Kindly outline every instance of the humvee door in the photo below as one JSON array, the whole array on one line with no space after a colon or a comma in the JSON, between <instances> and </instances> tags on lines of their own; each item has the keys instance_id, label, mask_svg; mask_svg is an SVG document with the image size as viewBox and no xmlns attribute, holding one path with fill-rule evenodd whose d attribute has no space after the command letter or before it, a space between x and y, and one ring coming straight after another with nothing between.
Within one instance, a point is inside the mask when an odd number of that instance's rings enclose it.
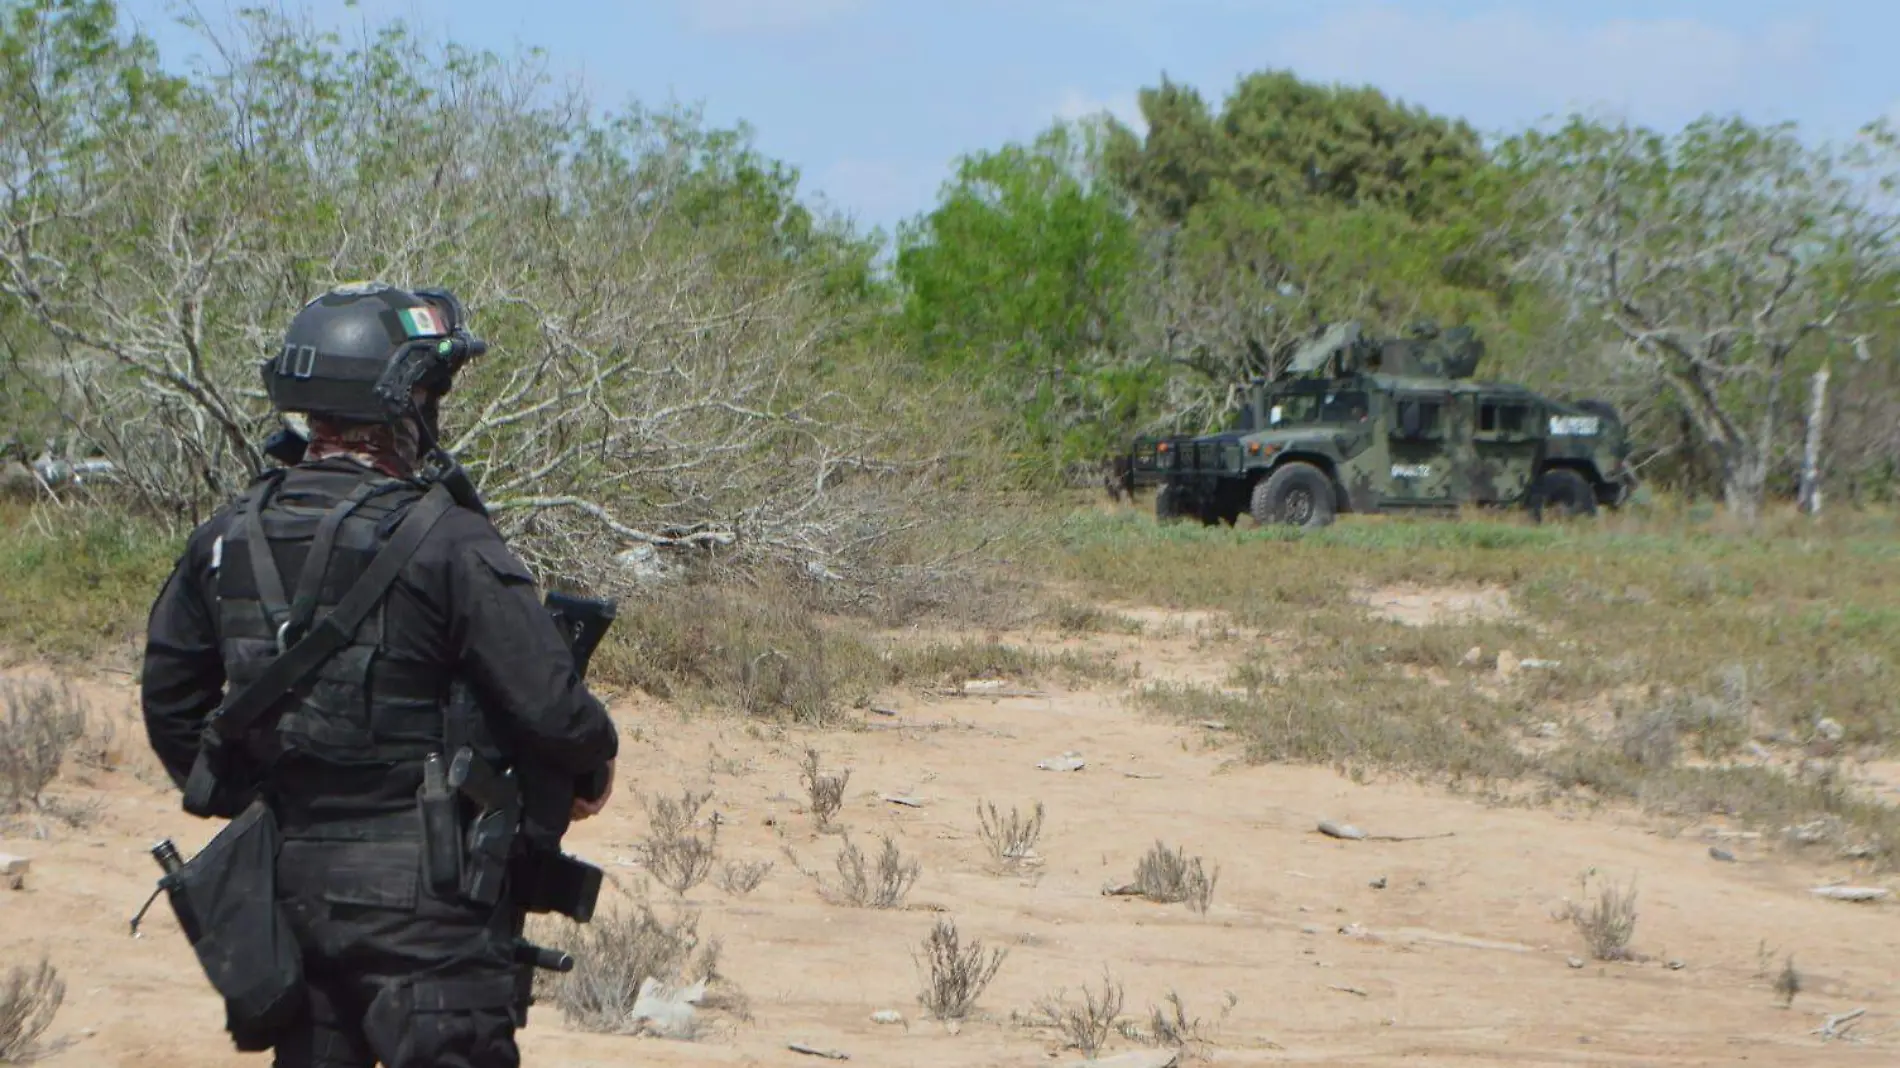
<instances>
[{"instance_id":1,"label":"humvee door","mask_svg":"<svg viewBox=\"0 0 1900 1068\"><path fill-rule=\"evenodd\" d=\"M1477 394L1467 402L1475 406L1472 437L1476 460L1473 475L1475 500L1484 503L1506 503L1518 501L1529 490L1535 471L1541 444L1540 425L1541 407L1529 398L1509 394L1495 395Z\"/></svg>"},{"instance_id":2,"label":"humvee door","mask_svg":"<svg viewBox=\"0 0 1900 1068\"><path fill-rule=\"evenodd\" d=\"M1454 465L1452 396L1446 391L1398 390L1389 397L1386 420L1389 462L1385 480L1387 488L1382 496L1388 506L1440 506L1454 503L1457 472Z\"/></svg>"}]
</instances>

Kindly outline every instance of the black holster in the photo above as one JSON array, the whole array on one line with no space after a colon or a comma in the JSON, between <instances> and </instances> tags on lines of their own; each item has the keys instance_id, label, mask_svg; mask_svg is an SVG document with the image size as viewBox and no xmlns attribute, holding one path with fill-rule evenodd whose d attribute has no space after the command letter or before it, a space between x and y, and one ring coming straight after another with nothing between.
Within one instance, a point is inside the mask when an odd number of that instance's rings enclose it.
<instances>
[{"instance_id":1,"label":"black holster","mask_svg":"<svg viewBox=\"0 0 1900 1068\"><path fill-rule=\"evenodd\" d=\"M454 900L463 892L466 877L462 835L461 800L444 782L442 764L439 755L432 754L426 759L424 785L418 791L418 805L423 841L423 862L426 881L432 893L440 899Z\"/></svg>"},{"instance_id":2,"label":"black holster","mask_svg":"<svg viewBox=\"0 0 1900 1068\"><path fill-rule=\"evenodd\" d=\"M209 981L225 1003L228 1030L239 1052L269 1050L287 1028L299 1022L307 1008L301 950L277 897L276 863L281 840L274 814L263 803L254 801L190 860L158 881Z\"/></svg>"}]
</instances>

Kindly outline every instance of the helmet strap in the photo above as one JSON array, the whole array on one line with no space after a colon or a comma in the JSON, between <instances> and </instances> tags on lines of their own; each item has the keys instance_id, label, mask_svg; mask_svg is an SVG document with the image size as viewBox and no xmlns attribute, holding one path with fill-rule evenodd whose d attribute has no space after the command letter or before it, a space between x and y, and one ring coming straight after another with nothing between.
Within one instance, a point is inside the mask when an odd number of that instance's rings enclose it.
<instances>
[{"instance_id":1,"label":"helmet strap","mask_svg":"<svg viewBox=\"0 0 1900 1068\"><path fill-rule=\"evenodd\" d=\"M426 417L422 405L411 398L411 413L419 429L419 466L425 479L443 484L458 504L484 516L488 515L487 509L466 471L455 457L441 443L436 419Z\"/></svg>"}]
</instances>

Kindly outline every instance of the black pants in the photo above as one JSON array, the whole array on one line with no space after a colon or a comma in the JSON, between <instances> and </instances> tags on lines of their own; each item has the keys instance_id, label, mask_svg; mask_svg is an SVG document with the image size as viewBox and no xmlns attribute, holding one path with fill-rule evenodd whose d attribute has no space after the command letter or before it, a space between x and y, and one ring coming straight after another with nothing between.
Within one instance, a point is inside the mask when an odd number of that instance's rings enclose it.
<instances>
[{"instance_id":1,"label":"black pants","mask_svg":"<svg viewBox=\"0 0 1900 1068\"><path fill-rule=\"evenodd\" d=\"M519 1068L514 1001L519 968L513 960L516 913L511 905L488 908L435 898L422 877L418 842L347 842L290 838L285 841L277 863L278 891L304 956L310 1011L304 1023L274 1049L276 1068Z\"/></svg>"}]
</instances>

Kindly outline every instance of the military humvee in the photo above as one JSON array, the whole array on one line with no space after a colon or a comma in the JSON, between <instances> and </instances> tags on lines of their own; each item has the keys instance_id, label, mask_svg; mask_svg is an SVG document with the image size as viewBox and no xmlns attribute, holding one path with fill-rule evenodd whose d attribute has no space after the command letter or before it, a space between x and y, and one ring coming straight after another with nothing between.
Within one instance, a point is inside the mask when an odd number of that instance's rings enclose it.
<instances>
[{"instance_id":1,"label":"military humvee","mask_svg":"<svg viewBox=\"0 0 1900 1068\"><path fill-rule=\"evenodd\" d=\"M1247 512L1260 524L1326 525L1339 513L1397 513L1454 509L1465 504L1528 508L1541 517L1546 507L1572 516L1622 504L1635 485L1625 428L1613 407L1598 401L1565 402L1543 396L1520 385L1473 380L1484 346L1469 328L1417 324L1403 338L1369 338L1356 321L1337 324L1296 352L1283 378L1254 381L1230 429L1214 434L1136 439L1125 469L1125 485L1157 484L1156 513L1163 521L1187 517L1231 524Z\"/></svg>"}]
</instances>

